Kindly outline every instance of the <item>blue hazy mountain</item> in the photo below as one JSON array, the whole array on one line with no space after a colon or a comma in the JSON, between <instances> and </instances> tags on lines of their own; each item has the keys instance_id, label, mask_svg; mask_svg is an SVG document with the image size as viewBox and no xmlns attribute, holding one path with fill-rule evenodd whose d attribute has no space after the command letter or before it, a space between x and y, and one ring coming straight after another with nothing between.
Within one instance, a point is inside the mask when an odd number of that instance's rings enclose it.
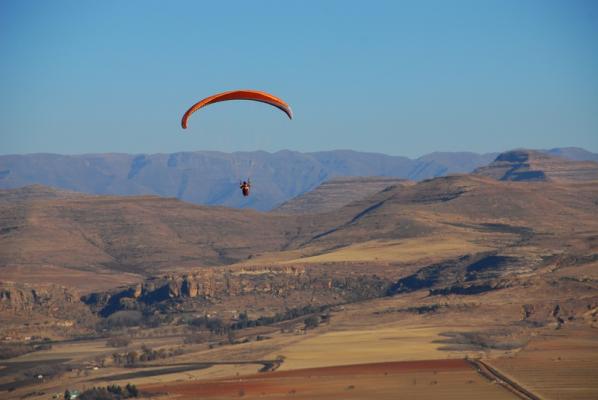
<instances>
[{"instance_id":1,"label":"blue hazy mountain","mask_svg":"<svg viewBox=\"0 0 598 400\"><path fill-rule=\"evenodd\" d=\"M414 159L398 156L342 150L306 153L285 150L273 153L261 151L227 153L207 151L185 152L166 154L125 154L117 153L70 155L48 154L0 155L0 188L7 189L39 184L75 191L93 194L134 195L149 194L178 198L191 203L268 210L290 199L313 189L323 182L336 177L377 176L419 180L455 173L466 173L492 162L499 153L480 154L468 152L436 152ZM595 160L598 155L578 148L550 149L550 154L578 160L582 159ZM238 182L250 177L253 188L252 196L245 198L239 195Z\"/></svg>"}]
</instances>

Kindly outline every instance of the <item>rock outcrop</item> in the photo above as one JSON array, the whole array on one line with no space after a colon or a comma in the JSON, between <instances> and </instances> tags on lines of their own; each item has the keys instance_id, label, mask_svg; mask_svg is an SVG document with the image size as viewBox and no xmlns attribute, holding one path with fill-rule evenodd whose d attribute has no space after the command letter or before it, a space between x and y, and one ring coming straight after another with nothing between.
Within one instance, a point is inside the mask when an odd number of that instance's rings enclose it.
<instances>
[{"instance_id":1,"label":"rock outcrop","mask_svg":"<svg viewBox=\"0 0 598 400\"><path fill-rule=\"evenodd\" d=\"M376 275L327 272L323 269L304 268L300 266L264 267L213 269L186 275L172 275L150 278L141 285L123 288L111 292L95 293L85 296L82 300L104 318L119 310L150 310L158 306L170 309L186 309L201 308L241 298L262 297L283 299L289 296L301 297L309 302L317 297L329 299L335 297L338 303L380 296L385 293L391 281Z\"/></svg>"},{"instance_id":2,"label":"rock outcrop","mask_svg":"<svg viewBox=\"0 0 598 400\"><path fill-rule=\"evenodd\" d=\"M34 285L20 284L9 282L0 282L0 314L7 314L25 316L35 313L39 315L60 319L72 319L81 314L90 314L87 308L80 300L80 295L65 287L57 285Z\"/></svg>"},{"instance_id":3,"label":"rock outcrop","mask_svg":"<svg viewBox=\"0 0 598 400\"><path fill-rule=\"evenodd\" d=\"M78 302L78 297L66 288L54 285L35 287L27 285L21 285L9 283L3 283L0 287L0 311L12 311L16 312L31 311L37 308L44 307L48 307L55 303L57 304Z\"/></svg>"}]
</instances>

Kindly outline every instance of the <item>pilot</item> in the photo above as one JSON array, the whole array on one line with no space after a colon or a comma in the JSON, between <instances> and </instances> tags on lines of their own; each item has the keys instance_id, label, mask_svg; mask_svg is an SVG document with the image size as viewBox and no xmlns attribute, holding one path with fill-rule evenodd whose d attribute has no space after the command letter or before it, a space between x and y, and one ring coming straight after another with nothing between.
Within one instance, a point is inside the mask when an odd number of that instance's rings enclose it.
<instances>
[{"instance_id":1,"label":"pilot","mask_svg":"<svg viewBox=\"0 0 598 400\"><path fill-rule=\"evenodd\" d=\"M249 196L250 190L251 185L249 180L245 181L244 180L241 184L240 182L240 188L242 191L243 196L245 197Z\"/></svg>"}]
</instances>

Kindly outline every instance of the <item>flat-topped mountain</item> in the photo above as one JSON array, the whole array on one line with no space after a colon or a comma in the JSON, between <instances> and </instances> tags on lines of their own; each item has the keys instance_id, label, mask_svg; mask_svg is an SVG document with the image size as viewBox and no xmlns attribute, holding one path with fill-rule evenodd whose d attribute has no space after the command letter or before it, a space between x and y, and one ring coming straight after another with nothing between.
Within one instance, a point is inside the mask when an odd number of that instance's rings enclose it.
<instances>
[{"instance_id":1,"label":"flat-topped mountain","mask_svg":"<svg viewBox=\"0 0 598 400\"><path fill-rule=\"evenodd\" d=\"M475 169L474 174L491 177L495 179L506 181L544 181L548 180L565 181L591 181L598 180L598 163L590 161L574 161L568 160L537 151L521 149L507 152L500 154L490 165Z\"/></svg>"},{"instance_id":2,"label":"flat-topped mountain","mask_svg":"<svg viewBox=\"0 0 598 400\"><path fill-rule=\"evenodd\" d=\"M548 150L542 151L545 153L554 156L562 157L563 158L574 161L593 161L598 162L598 154L590 152L582 148L576 147L564 147L562 148L555 148Z\"/></svg>"}]
</instances>

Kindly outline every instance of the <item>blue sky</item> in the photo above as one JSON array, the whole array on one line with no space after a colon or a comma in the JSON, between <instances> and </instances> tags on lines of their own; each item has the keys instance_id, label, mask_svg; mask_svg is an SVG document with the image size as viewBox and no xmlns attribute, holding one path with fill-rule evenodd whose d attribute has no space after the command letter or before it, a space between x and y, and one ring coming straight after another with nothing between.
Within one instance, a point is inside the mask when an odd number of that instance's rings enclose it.
<instances>
[{"instance_id":1,"label":"blue sky","mask_svg":"<svg viewBox=\"0 0 598 400\"><path fill-rule=\"evenodd\" d=\"M598 152L598 2L593 0L409 1L59 1L1 0L0 5L0 154L47 152L71 154L101 152L151 153L202 150L240 151L288 149L302 151L350 149L415 157L433 151L500 151L518 147L545 148L574 145ZM187 132L180 128L180 117L191 104L212 93L239 88L266 90L290 102L296 118L291 122L278 110L259 103L229 102L211 106L192 116Z\"/></svg>"}]
</instances>

